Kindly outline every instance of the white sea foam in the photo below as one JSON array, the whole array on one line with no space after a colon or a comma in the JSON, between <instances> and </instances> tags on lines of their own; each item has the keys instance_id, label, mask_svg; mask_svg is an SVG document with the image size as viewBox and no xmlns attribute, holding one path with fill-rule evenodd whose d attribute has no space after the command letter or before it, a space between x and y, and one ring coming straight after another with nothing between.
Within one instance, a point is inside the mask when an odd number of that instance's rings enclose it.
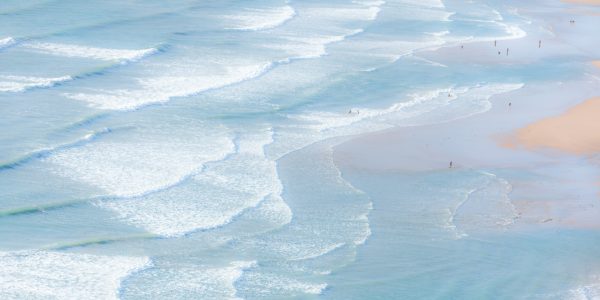
<instances>
[{"instance_id":1,"label":"white sea foam","mask_svg":"<svg viewBox=\"0 0 600 300\"><path fill-rule=\"evenodd\" d=\"M110 195L119 196L132 196L145 194L149 192L162 189L178 183L198 170L207 162L221 159L233 150L233 145L225 128L202 128L202 134L197 132L190 136L174 136L166 133L160 134L138 133L135 138L124 141L101 140L78 147L66 149L55 153L44 159L54 165L54 172L60 175L98 187Z\"/></svg>"},{"instance_id":2,"label":"white sea foam","mask_svg":"<svg viewBox=\"0 0 600 300\"><path fill-rule=\"evenodd\" d=\"M266 45L265 47L273 49L284 50L290 57L296 59L317 58L327 54L326 47L330 44L343 41L348 37L361 33L363 29L358 29L356 30L348 31L344 34L336 35L326 35L304 36L300 37L296 36L288 36L283 38L288 41L286 43Z\"/></svg>"},{"instance_id":3,"label":"white sea foam","mask_svg":"<svg viewBox=\"0 0 600 300\"><path fill-rule=\"evenodd\" d=\"M4 75L0 75L0 92L22 92L29 89L33 88L46 87L50 87L63 82L72 80L72 77L68 76L56 77L52 78L36 77L20 76Z\"/></svg>"},{"instance_id":4,"label":"white sea foam","mask_svg":"<svg viewBox=\"0 0 600 300\"><path fill-rule=\"evenodd\" d=\"M138 89L116 90L99 90L88 93L69 93L64 95L69 98L87 102L93 107L110 110L132 110L146 105L166 102L172 98L188 96L208 90L222 87L257 77L265 73L273 65L269 63L263 63L247 65L222 65L220 69L211 74L199 66L184 61L179 64L164 67L168 70L173 69L180 71L170 75L161 75L138 79Z\"/></svg>"},{"instance_id":5,"label":"white sea foam","mask_svg":"<svg viewBox=\"0 0 600 300\"><path fill-rule=\"evenodd\" d=\"M387 108L380 109L360 108L352 108L347 112L332 113L330 112L317 112L301 115L293 115L289 117L307 122L309 127L321 131L348 126L366 119L374 118L388 114L401 112L406 108L412 107L418 105L436 98L441 98L448 101L455 99L457 95L467 92L466 89L455 90L451 88L433 90L419 94L414 94L411 96L412 100L395 104ZM453 96L446 99L440 96L451 92Z\"/></svg>"},{"instance_id":6,"label":"white sea foam","mask_svg":"<svg viewBox=\"0 0 600 300\"><path fill-rule=\"evenodd\" d=\"M388 61L391 63L395 62L403 57L409 56L420 50L428 49L432 50L441 47L449 41L443 36L432 36L420 41L412 41L390 40L383 41L379 40L367 41L369 42L361 41L347 41L348 49L352 49L352 51L358 55L361 55L373 57L379 57Z\"/></svg>"},{"instance_id":7,"label":"white sea foam","mask_svg":"<svg viewBox=\"0 0 600 300\"><path fill-rule=\"evenodd\" d=\"M398 120L417 115L446 106L453 101L459 98L468 103L481 103L483 111L488 110L491 106L489 99L494 95L511 91L521 88L523 84L490 84L481 86L469 87L449 88L437 89L421 93L411 95L411 100L394 104L386 108L376 109L355 107L346 112L332 113L334 112L313 112L308 114L294 115L288 117L306 122L308 127L320 131L330 130L351 125L362 121L384 117L388 118L392 117Z\"/></svg>"},{"instance_id":8,"label":"white sea foam","mask_svg":"<svg viewBox=\"0 0 600 300\"><path fill-rule=\"evenodd\" d=\"M98 205L112 210L117 213L120 219L153 233L165 236L180 236L189 232L201 229L209 229L229 223L232 219L248 209L257 206L265 199L271 197L271 201L276 201L272 207L285 214L285 204L281 201L277 201L282 189L278 176L275 161L267 160L262 149L264 145L272 141L272 132L268 131L261 134L255 134L244 136L240 139L237 152L222 160L208 164L203 170L184 184L173 188L155 193L144 197L102 202Z\"/></svg>"},{"instance_id":9,"label":"white sea foam","mask_svg":"<svg viewBox=\"0 0 600 300\"><path fill-rule=\"evenodd\" d=\"M311 19L332 21L336 23L352 21L372 21L377 18L381 10L380 6L386 3L377 1L375 2L353 2L358 5L346 7L318 7L308 8L302 12L302 16Z\"/></svg>"},{"instance_id":10,"label":"white sea foam","mask_svg":"<svg viewBox=\"0 0 600 300\"><path fill-rule=\"evenodd\" d=\"M481 172L481 178L483 182L479 183L477 187L465 193L463 200L458 203L450 213L446 228L450 229L458 239L467 236L467 232L485 229L490 229L494 230L503 229L513 224L518 219L518 212L508 196L513 188L507 181L494 174L486 172Z\"/></svg>"},{"instance_id":11,"label":"white sea foam","mask_svg":"<svg viewBox=\"0 0 600 300\"><path fill-rule=\"evenodd\" d=\"M328 245L320 249L316 249L318 250L313 252L312 251L308 254L302 256L289 258L288 260L292 261L307 260L308 260L320 257L332 252L346 245L345 243L338 243L334 244Z\"/></svg>"},{"instance_id":12,"label":"white sea foam","mask_svg":"<svg viewBox=\"0 0 600 300\"><path fill-rule=\"evenodd\" d=\"M433 66L446 68L449 66L430 60L419 56L413 55L412 58L416 60L421 61Z\"/></svg>"},{"instance_id":13,"label":"white sea foam","mask_svg":"<svg viewBox=\"0 0 600 300\"><path fill-rule=\"evenodd\" d=\"M600 300L600 284L590 284L575 288L570 290L559 298L565 299L574 300Z\"/></svg>"},{"instance_id":14,"label":"white sea foam","mask_svg":"<svg viewBox=\"0 0 600 300\"><path fill-rule=\"evenodd\" d=\"M314 187L315 191L311 192L314 204L298 207L298 213L294 210L295 220L284 229L245 243L246 247L269 252L271 257L277 257L295 265L302 264L320 265L317 272L329 272L333 266L323 266L319 263L341 256L346 257L345 254L352 255L354 247L364 243L370 234L368 215L373 206L362 191L357 190L342 178L332 159L332 150L330 145L316 144L317 149L309 148L318 155L311 156L311 161L304 164L299 171L309 178L314 174L319 174L322 184L328 187L328 191L322 190L318 187ZM340 209L340 203L334 200L340 195L337 193L344 193L344 209Z\"/></svg>"},{"instance_id":15,"label":"white sea foam","mask_svg":"<svg viewBox=\"0 0 600 300\"><path fill-rule=\"evenodd\" d=\"M255 209L250 210L243 215L250 220L256 220L269 223L274 227L281 227L291 222L293 214L289 206L285 202L281 196L282 195L277 195L271 194L264 199Z\"/></svg>"},{"instance_id":16,"label":"white sea foam","mask_svg":"<svg viewBox=\"0 0 600 300\"><path fill-rule=\"evenodd\" d=\"M445 6L441 0L401 0L393 4L401 6L401 10L397 11L396 18L407 20L422 21L445 21L443 22L451 21L450 17L454 15L456 12L447 11Z\"/></svg>"},{"instance_id":17,"label":"white sea foam","mask_svg":"<svg viewBox=\"0 0 600 300\"><path fill-rule=\"evenodd\" d=\"M356 28L356 22L362 22L375 20L381 10L380 6L386 2L380 1L355 1L353 5L341 7L337 6L335 7L327 6L307 7L300 11L301 19L295 23L294 27L277 35L280 39L273 43L263 45L267 48L283 50L289 55L289 58L317 58L327 54L326 47L330 44L342 41L349 37L357 34L363 32L363 28ZM321 28L331 28L325 32Z\"/></svg>"},{"instance_id":18,"label":"white sea foam","mask_svg":"<svg viewBox=\"0 0 600 300\"><path fill-rule=\"evenodd\" d=\"M18 252L0 252L0 298L5 299L117 299L122 280L131 274L150 266L150 258L144 257L104 256L83 254L37 251L20 251Z\"/></svg>"},{"instance_id":19,"label":"white sea foam","mask_svg":"<svg viewBox=\"0 0 600 300\"><path fill-rule=\"evenodd\" d=\"M287 6L265 9L247 9L236 15L228 15L224 17L232 23L228 29L243 30L254 30L252 31L270 29L280 26L291 19L297 14L293 7L287 5Z\"/></svg>"},{"instance_id":20,"label":"white sea foam","mask_svg":"<svg viewBox=\"0 0 600 300\"><path fill-rule=\"evenodd\" d=\"M123 294L133 298L148 299L225 299L230 300L239 299L235 285L246 270L256 267L256 261L233 261L228 266L220 267L209 267L193 265L178 265L171 267L155 268L147 270L138 274L136 281L142 283L142 285L128 286L124 289Z\"/></svg>"},{"instance_id":21,"label":"white sea foam","mask_svg":"<svg viewBox=\"0 0 600 300\"><path fill-rule=\"evenodd\" d=\"M452 208L447 208L447 213L448 217L445 223L442 227L448 230L453 235L454 239L461 239L467 237L468 235L466 232L458 228L455 222L455 218L458 211L469 199L469 197L478 189L473 189L465 192L462 199Z\"/></svg>"},{"instance_id":22,"label":"white sea foam","mask_svg":"<svg viewBox=\"0 0 600 300\"><path fill-rule=\"evenodd\" d=\"M327 287L327 283L315 283L305 282L290 278L278 275L254 272L248 272L240 281L241 289L248 293L270 298L278 298L309 294L314 295L320 295Z\"/></svg>"},{"instance_id":23,"label":"white sea foam","mask_svg":"<svg viewBox=\"0 0 600 300\"><path fill-rule=\"evenodd\" d=\"M352 1L352 3L358 4L370 7L372 6L376 6L378 7L383 5L387 2L386 1L380 0L364 0L360 1L358 0L354 0L356 1Z\"/></svg>"},{"instance_id":24,"label":"white sea foam","mask_svg":"<svg viewBox=\"0 0 600 300\"><path fill-rule=\"evenodd\" d=\"M460 21L461 20L466 20L472 22L476 22L496 26L503 30L507 35L495 36L469 37L465 40L476 41L484 41L505 40L518 39L527 36L527 32L525 31L517 24L505 21L501 14L495 10L491 10L489 7L485 6L480 13L476 14L470 18L461 17Z\"/></svg>"},{"instance_id":25,"label":"white sea foam","mask_svg":"<svg viewBox=\"0 0 600 300\"><path fill-rule=\"evenodd\" d=\"M0 49L10 46L15 44L17 42L11 37L6 37L8 38L4 38L0 39Z\"/></svg>"},{"instance_id":26,"label":"white sea foam","mask_svg":"<svg viewBox=\"0 0 600 300\"><path fill-rule=\"evenodd\" d=\"M587 283L583 283L570 289L551 293L533 295L532 299L557 299L580 300L600 300L600 276L592 276L587 280Z\"/></svg>"},{"instance_id":27,"label":"white sea foam","mask_svg":"<svg viewBox=\"0 0 600 300\"><path fill-rule=\"evenodd\" d=\"M431 8L437 8L444 9L445 7L442 0L401 0L400 3L404 4L408 4L414 6L421 6Z\"/></svg>"},{"instance_id":28,"label":"white sea foam","mask_svg":"<svg viewBox=\"0 0 600 300\"><path fill-rule=\"evenodd\" d=\"M354 8L336 9L335 12L338 18L340 19L363 20L369 20L369 21L377 19L378 16L381 10L381 8L377 6L371 6L364 8Z\"/></svg>"},{"instance_id":29,"label":"white sea foam","mask_svg":"<svg viewBox=\"0 0 600 300\"><path fill-rule=\"evenodd\" d=\"M109 61L135 61L157 52L157 49L153 48L143 49L138 50L120 49L101 48L67 44L53 43L32 42L23 44L23 47L32 51L59 56L88 58Z\"/></svg>"},{"instance_id":30,"label":"white sea foam","mask_svg":"<svg viewBox=\"0 0 600 300\"><path fill-rule=\"evenodd\" d=\"M517 25L511 24L499 23L505 30L505 32L509 35L505 37L500 37L500 39L518 39L527 36L527 33L523 30Z\"/></svg>"}]
</instances>

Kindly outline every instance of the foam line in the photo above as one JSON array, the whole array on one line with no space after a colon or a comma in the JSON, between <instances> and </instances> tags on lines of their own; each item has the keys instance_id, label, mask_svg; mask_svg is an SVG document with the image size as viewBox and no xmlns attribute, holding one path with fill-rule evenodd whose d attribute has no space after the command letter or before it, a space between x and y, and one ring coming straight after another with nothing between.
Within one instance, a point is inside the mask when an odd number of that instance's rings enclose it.
<instances>
[{"instance_id":1,"label":"foam line","mask_svg":"<svg viewBox=\"0 0 600 300\"><path fill-rule=\"evenodd\" d=\"M85 144L98 138L108 134L115 130L109 128L105 128L105 129L87 134L81 138L75 141L61 145L53 147L36 150L29 153L19 158L13 159L15 160L0 163L0 171L11 169L13 169L27 163L28 162L35 159L42 159L58 151L65 150L71 148L77 147ZM119 129L124 129L128 127L119 128Z\"/></svg>"},{"instance_id":2,"label":"foam line","mask_svg":"<svg viewBox=\"0 0 600 300\"><path fill-rule=\"evenodd\" d=\"M282 187L278 177L276 163L264 156L264 146L272 142L272 132L270 128L259 134L237 136L234 151L218 160L204 163L203 168L186 176L186 181L172 185L160 191L146 192L144 196L113 201L100 201L98 205L116 212L119 218L128 223L152 233L167 237L179 237L198 230L213 229L230 223L237 218L255 208L261 207L266 214L268 209L289 215L289 210L280 198ZM281 218L273 222L287 220Z\"/></svg>"},{"instance_id":3,"label":"foam line","mask_svg":"<svg viewBox=\"0 0 600 300\"><path fill-rule=\"evenodd\" d=\"M17 43L16 42L15 39L11 37L6 37L8 38L4 38L0 39L0 49L8 47L13 45Z\"/></svg>"},{"instance_id":4,"label":"foam line","mask_svg":"<svg viewBox=\"0 0 600 300\"><path fill-rule=\"evenodd\" d=\"M33 51L53 55L69 57L75 57L95 59L109 61L136 61L142 58L158 52L160 51L156 48L150 48L137 50L104 48L92 47L68 44L36 42L29 42L22 44L22 46Z\"/></svg>"},{"instance_id":5,"label":"foam line","mask_svg":"<svg viewBox=\"0 0 600 300\"><path fill-rule=\"evenodd\" d=\"M134 139L115 141L107 139L93 143L88 143L80 147L70 147L61 151L56 151L51 155L47 156L44 160L53 164L52 171L58 175L66 177L95 186L106 191L107 195L127 198L144 196L169 189L182 183L203 170L205 163L221 160L232 151L233 146L229 131L223 127L208 128L203 125L200 129L204 130L204 134L184 137L174 136L165 137L154 131L150 134L138 134Z\"/></svg>"},{"instance_id":6,"label":"foam line","mask_svg":"<svg viewBox=\"0 0 600 300\"><path fill-rule=\"evenodd\" d=\"M234 25L226 29L253 31L272 29L280 26L292 19L297 14L293 7L288 5L286 6L268 9L247 9L242 13L235 15L228 15L224 17L228 20L233 22Z\"/></svg>"},{"instance_id":7,"label":"foam line","mask_svg":"<svg viewBox=\"0 0 600 300\"><path fill-rule=\"evenodd\" d=\"M118 299L121 282L129 276L151 266L151 260L147 257L105 256L74 253L67 253L48 251L18 251L14 252L0 252L0 298L5 299Z\"/></svg>"},{"instance_id":8,"label":"foam line","mask_svg":"<svg viewBox=\"0 0 600 300\"><path fill-rule=\"evenodd\" d=\"M0 75L0 92L22 92L30 89L37 88L51 87L73 79L71 76L65 76L49 78L45 77L17 76L9 75Z\"/></svg>"},{"instance_id":9,"label":"foam line","mask_svg":"<svg viewBox=\"0 0 600 300\"><path fill-rule=\"evenodd\" d=\"M144 283L143 286L137 285L128 285L123 290L123 294L129 296L126 298L141 299L212 299L239 300L237 286L238 281L244 276L247 271L257 267L257 261L232 261L224 266L206 266L191 264L179 264L175 266L162 266L150 269L140 273L136 276L136 280Z\"/></svg>"},{"instance_id":10,"label":"foam line","mask_svg":"<svg viewBox=\"0 0 600 300\"><path fill-rule=\"evenodd\" d=\"M136 89L116 90L102 90L97 93L66 93L65 96L71 99L87 102L90 106L101 109L110 110L122 110L126 111L139 109L143 107L166 102L175 97L185 97L215 89L221 88L256 78L266 73L275 66L272 62L238 66L226 66L227 73L222 75L196 74L182 74L178 76L158 76L138 79L140 87Z\"/></svg>"},{"instance_id":11,"label":"foam line","mask_svg":"<svg viewBox=\"0 0 600 300\"><path fill-rule=\"evenodd\" d=\"M481 102L489 109L491 105L488 100L494 95L513 91L522 88L524 84L490 84L480 86L456 88L437 89L423 93L411 95L412 100L394 104L386 108L379 109L365 108L352 108L353 113L348 113L342 112L338 113L324 112L314 112L307 114L288 116L291 118L307 122L307 127L320 131L324 131L351 125L355 123L392 114L405 112L406 109L416 107L430 102L435 99L446 105L453 101L459 97L468 97L468 100ZM443 95L451 93L450 98Z\"/></svg>"}]
</instances>

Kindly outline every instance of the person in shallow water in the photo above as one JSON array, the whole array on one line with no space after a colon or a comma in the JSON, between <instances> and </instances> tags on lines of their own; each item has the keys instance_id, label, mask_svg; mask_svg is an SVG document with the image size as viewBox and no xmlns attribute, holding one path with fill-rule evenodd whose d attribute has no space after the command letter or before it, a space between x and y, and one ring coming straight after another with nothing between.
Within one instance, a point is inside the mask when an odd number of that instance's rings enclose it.
<instances>
[{"instance_id":1,"label":"person in shallow water","mask_svg":"<svg viewBox=\"0 0 600 300\"><path fill-rule=\"evenodd\" d=\"M453 168L453 161L450 161L449 164L449 168Z\"/></svg>"}]
</instances>

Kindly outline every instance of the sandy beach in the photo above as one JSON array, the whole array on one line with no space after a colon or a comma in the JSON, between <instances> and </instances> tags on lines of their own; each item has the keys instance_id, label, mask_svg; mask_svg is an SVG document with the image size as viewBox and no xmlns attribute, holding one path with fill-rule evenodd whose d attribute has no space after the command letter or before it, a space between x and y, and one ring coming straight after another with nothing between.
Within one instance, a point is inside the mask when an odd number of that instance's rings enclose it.
<instances>
[{"instance_id":1,"label":"sandy beach","mask_svg":"<svg viewBox=\"0 0 600 300\"><path fill-rule=\"evenodd\" d=\"M514 147L523 146L530 149L548 148L552 148L575 154L584 155L592 155L600 152L600 122L597 121L600 114L600 96L586 101L570 109L562 115L548 118L539 121L518 130L513 141L508 141L506 145L510 147Z\"/></svg>"},{"instance_id":2,"label":"sandy beach","mask_svg":"<svg viewBox=\"0 0 600 300\"><path fill-rule=\"evenodd\" d=\"M487 170L496 174L510 174L524 171L528 176L505 175L504 179L511 183L510 201L517 211L512 228L543 228L555 226L573 228L600 228L598 197L600 170L592 157L600 151L600 99L598 95L598 69L592 68L592 74L574 73L558 81L531 83L519 90L490 98L492 108L484 113L457 120L442 121L438 124L419 126L417 122L406 127L400 127L358 137L336 148L335 162L346 172L398 174L427 174L431 172L452 172L456 170ZM457 69L465 65L491 65L497 67L532 64L559 55L585 56L584 60L600 67L600 61L596 61L590 44L574 47L570 43L577 43L571 23L565 22L546 24L552 29L552 35L535 34L519 39L498 42L496 47L490 42L471 43L461 47L448 47L420 54L429 60ZM496 51L511 48L511 55L498 55ZM571 1L583 4L600 4L600 1ZM543 40L543 47L537 48L538 40ZM582 25L574 30L586 30ZM580 19L582 24L590 20Z\"/></svg>"},{"instance_id":3,"label":"sandy beach","mask_svg":"<svg viewBox=\"0 0 600 300\"><path fill-rule=\"evenodd\" d=\"M574 4L595 5L600 5L600 1L596 0L561 0L564 2Z\"/></svg>"}]
</instances>

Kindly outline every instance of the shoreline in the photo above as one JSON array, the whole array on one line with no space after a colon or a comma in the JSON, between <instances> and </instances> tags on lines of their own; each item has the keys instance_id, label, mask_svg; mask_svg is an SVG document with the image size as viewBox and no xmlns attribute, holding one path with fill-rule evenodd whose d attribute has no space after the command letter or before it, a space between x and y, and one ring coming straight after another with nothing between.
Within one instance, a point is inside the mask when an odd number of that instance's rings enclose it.
<instances>
[{"instance_id":1,"label":"shoreline","mask_svg":"<svg viewBox=\"0 0 600 300\"><path fill-rule=\"evenodd\" d=\"M509 196L518 214L518 219L512 227L538 229L554 227L600 229L600 205L596 205L599 192L600 169L585 156L546 149L541 150L521 147L502 147L497 141L505 141L521 129L546 119L562 115L579 105L587 105L581 102L598 96L596 79L585 78L588 74L583 65L577 74L562 80L530 82L522 89L494 96L490 100L492 107L489 111L459 119L437 124L397 127L356 136L334 148L334 162L342 172L373 174L419 174L478 170L502 175L513 186ZM426 59L452 67L463 64L508 65L525 65L562 55L590 55L593 51L588 52L569 45L571 41L562 39L569 29L568 24L549 24L558 30L544 38L544 47L537 52L537 41L541 34L534 33L520 39L499 41L502 46L516 49L509 57L499 56L489 42L476 42L460 47L444 47L431 51L425 51L418 54ZM585 125L577 126L569 130L591 129L588 118ZM600 143L592 149L589 153L600 153ZM514 176L514 172L526 172L528 176ZM592 57L593 65L600 68L600 61L594 61ZM454 162L452 170L447 167L450 161ZM525 47L531 47L531 51L521 51ZM585 135L580 137L585 140L591 137Z\"/></svg>"}]
</instances>

